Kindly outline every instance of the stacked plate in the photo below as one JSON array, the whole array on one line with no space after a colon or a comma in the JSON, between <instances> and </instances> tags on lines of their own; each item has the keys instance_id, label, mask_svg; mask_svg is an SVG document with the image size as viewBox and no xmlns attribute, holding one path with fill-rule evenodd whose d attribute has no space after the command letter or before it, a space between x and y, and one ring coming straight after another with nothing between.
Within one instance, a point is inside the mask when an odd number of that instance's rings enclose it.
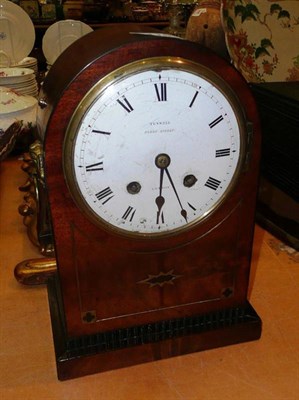
<instances>
[{"instance_id":1,"label":"stacked plate","mask_svg":"<svg viewBox=\"0 0 299 400\"><path fill-rule=\"evenodd\" d=\"M37 101L34 97L21 95L10 88L0 86L0 161L2 161L12 150L15 146L16 142L20 139L25 140L25 135L29 137L32 128L36 126Z\"/></svg>"},{"instance_id":2,"label":"stacked plate","mask_svg":"<svg viewBox=\"0 0 299 400\"><path fill-rule=\"evenodd\" d=\"M38 95L38 87L34 70L29 68L0 68L0 86L5 86L3 87L14 89L18 93L23 95L27 95L35 97L39 96Z\"/></svg>"},{"instance_id":3,"label":"stacked plate","mask_svg":"<svg viewBox=\"0 0 299 400\"><path fill-rule=\"evenodd\" d=\"M33 70L36 76L38 73L38 63L36 58L32 57L25 57L24 59L17 63L11 66L11 67L20 68L28 68Z\"/></svg>"},{"instance_id":4,"label":"stacked plate","mask_svg":"<svg viewBox=\"0 0 299 400\"><path fill-rule=\"evenodd\" d=\"M23 125L24 127L29 124L35 126L36 124L37 99L31 96L21 95L12 89L7 87L0 87L0 104L1 108L0 119L0 130L3 131L7 130L15 121L23 121Z\"/></svg>"}]
</instances>

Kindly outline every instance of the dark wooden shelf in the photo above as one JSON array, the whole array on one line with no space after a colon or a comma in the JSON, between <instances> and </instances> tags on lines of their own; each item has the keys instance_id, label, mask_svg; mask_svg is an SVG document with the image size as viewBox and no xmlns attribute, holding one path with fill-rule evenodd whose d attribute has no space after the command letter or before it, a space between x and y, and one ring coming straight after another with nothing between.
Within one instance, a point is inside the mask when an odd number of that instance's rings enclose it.
<instances>
[{"instance_id":1,"label":"dark wooden shelf","mask_svg":"<svg viewBox=\"0 0 299 400\"><path fill-rule=\"evenodd\" d=\"M108 22L94 23L90 23L86 21L82 21L94 29L97 29L109 26L115 26L121 24L132 24L145 26L161 28L168 26L168 21L152 21L142 22L128 21ZM38 30L46 30L54 23L58 21L51 21L53 22L45 23L34 23L35 29Z\"/></svg>"}]
</instances>

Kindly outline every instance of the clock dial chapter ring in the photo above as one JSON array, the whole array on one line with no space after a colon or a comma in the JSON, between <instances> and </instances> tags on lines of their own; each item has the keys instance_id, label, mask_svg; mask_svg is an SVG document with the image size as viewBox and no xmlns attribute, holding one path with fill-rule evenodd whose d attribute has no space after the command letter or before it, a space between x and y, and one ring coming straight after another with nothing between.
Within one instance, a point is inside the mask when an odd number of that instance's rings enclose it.
<instances>
[{"instance_id":1,"label":"clock dial chapter ring","mask_svg":"<svg viewBox=\"0 0 299 400\"><path fill-rule=\"evenodd\" d=\"M64 163L66 180L75 201L89 218L98 225L105 226L121 234L142 236L171 235L191 227L215 211L230 192L237 180L244 158L245 135L242 110L235 98L228 98L221 86L211 82L211 71L200 65L175 57L155 57L126 65L99 82L82 100L69 124L64 145L64 159L71 160L71 167Z\"/></svg>"}]
</instances>

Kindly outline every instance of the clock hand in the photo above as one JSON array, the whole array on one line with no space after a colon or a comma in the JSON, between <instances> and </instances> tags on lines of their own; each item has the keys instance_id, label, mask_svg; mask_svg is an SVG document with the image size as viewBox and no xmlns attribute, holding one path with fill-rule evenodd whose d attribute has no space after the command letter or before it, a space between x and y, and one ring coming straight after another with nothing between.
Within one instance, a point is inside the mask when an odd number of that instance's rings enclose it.
<instances>
[{"instance_id":1,"label":"clock hand","mask_svg":"<svg viewBox=\"0 0 299 400\"><path fill-rule=\"evenodd\" d=\"M165 202L165 199L162 195L163 183L164 173L165 169L169 166L170 162L171 161L169 156L165 153L161 153L157 155L155 159L155 163L156 167L160 169L160 173L159 192L159 196L155 199L158 209L157 214L157 218L156 223L159 224L159 220L161 215L161 211L163 206ZM164 222L163 219L163 213L162 216L162 223Z\"/></svg>"},{"instance_id":2,"label":"clock hand","mask_svg":"<svg viewBox=\"0 0 299 400\"><path fill-rule=\"evenodd\" d=\"M170 174L167 167L166 169L165 167L165 171L167 175L171 185L174 191L181 208L181 214L186 221L187 222L188 222L187 217L187 212L183 207L178 194L175 186Z\"/></svg>"},{"instance_id":3,"label":"clock hand","mask_svg":"<svg viewBox=\"0 0 299 400\"><path fill-rule=\"evenodd\" d=\"M164 204L165 200L163 196L162 195L163 180L164 174L164 168L160 168L160 178L159 191L159 195L160 196L156 197L155 203L156 202L158 209L157 214L157 218L156 223L159 224L160 214L161 216L161 210Z\"/></svg>"}]
</instances>

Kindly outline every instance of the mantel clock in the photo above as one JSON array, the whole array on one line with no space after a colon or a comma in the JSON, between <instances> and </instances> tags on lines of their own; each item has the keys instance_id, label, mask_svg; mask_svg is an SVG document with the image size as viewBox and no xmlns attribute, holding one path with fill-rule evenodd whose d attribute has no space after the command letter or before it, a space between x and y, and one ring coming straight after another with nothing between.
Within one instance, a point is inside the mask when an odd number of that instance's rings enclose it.
<instances>
[{"instance_id":1,"label":"mantel clock","mask_svg":"<svg viewBox=\"0 0 299 400\"><path fill-rule=\"evenodd\" d=\"M49 72L41 92L38 120L44 138L46 179L57 264L57 275L48 283L50 305L59 380L177 355L260 338L261 321L247 300L249 281L260 148L260 138L256 108L247 84L231 65L208 50L188 41L151 32L146 34L135 28L128 27L98 30L78 40L60 56Z\"/></svg>"}]
</instances>

